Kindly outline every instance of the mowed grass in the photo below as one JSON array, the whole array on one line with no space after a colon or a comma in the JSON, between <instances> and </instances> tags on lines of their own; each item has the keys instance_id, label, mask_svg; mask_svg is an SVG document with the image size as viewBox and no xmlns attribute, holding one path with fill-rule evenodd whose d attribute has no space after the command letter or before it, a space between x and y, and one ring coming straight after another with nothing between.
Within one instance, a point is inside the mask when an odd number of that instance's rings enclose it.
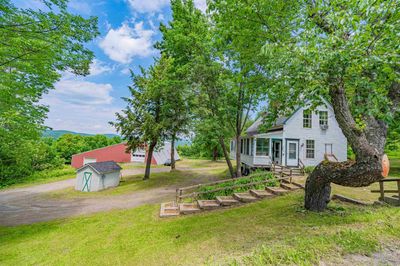
<instances>
[{"instance_id":1,"label":"mowed grass","mask_svg":"<svg viewBox=\"0 0 400 266\"><path fill-rule=\"evenodd\" d=\"M227 172L225 168L211 168L208 170L202 170L201 172L191 171L183 171L177 170L170 172L152 173L149 180L143 180L143 174L123 177L119 185L119 186L100 191L87 193L87 192L76 191L74 187L69 188L46 193L45 196L58 199L79 198L87 198L100 197L113 196L127 194L137 191L144 190L148 190L157 188L174 186L175 187L185 186L200 183L208 182L212 180L217 180L227 178Z\"/></svg>"},{"instance_id":2,"label":"mowed grass","mask_svg":"<svg viewBox=\"0 0 400 266\"><path fill-rule=\"evenodd\" d=\"M326 213L311 213L303 209L303 192L299 191L291 194L238 207L193 215L164 219L158 218L159 205L148 205L128 210L113 211L89 216L8 228L0 228L0 264L5 265L122 265L180 265L203 264L244 264L248 265L283 264L311 265L316 264L321 260L328 261L337 260L347 254L369 254L379 251L383 244L392 245L400 240L400 216L397 208L381 207L357 207L333 202Z\"/></svg>"},{"instance_id":3,"label":"mowed grass","mask_svg":"<svg viewBox=\"0 0 400 266\"><path fill-rule=\"evenodd\" d=\"M37 172L31 175L17 180L17 183L4 187L0 187L0 189L8 189L38 185L53 182L60 181L73 178L75 177L76 170L69 165L65 165L60 169L54 169Z\"/></svg>"}]
</instances>

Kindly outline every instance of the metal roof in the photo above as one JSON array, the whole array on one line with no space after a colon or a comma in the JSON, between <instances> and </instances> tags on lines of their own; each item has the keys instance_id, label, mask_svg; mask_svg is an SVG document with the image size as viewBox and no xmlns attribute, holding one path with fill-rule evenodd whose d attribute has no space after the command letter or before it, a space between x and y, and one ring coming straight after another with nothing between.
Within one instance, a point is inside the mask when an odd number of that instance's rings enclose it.
<instances>
[{"instance_id":1,"label":"metal roof","mask_svg":"<svg viewBox=\"0 0 400 266\"><path fill-rule=\"evenodd\" d=\"M76 171L79 171L87 167L90 167L99 174L103 174L119 171L122 169L118 164L113 161L107 161L103 162L97 162L89 163L84 165Z\"/></svg>"}]
</instances>

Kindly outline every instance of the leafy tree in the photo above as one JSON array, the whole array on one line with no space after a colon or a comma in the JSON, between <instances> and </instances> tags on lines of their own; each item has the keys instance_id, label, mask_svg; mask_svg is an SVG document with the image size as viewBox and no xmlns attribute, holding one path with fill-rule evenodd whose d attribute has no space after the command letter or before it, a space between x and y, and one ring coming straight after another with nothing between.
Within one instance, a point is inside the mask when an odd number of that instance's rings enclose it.
<instances>
[{"instance_id":1,"label":"leafy tree","mask_svg":"<svg viewBox=\"0 0 400 266\"><path fill-rule=\"evenodd\" d=\"M43 124L48 108L38 103L44 93L53 88L53 84L59 79L61 71L70 71L76 74L83 75L88 74L88 67L93 57L92 52L85 48L84 44L98 35L97 26L97 19L93 17L87 19L68 13L66 0L50 0L44 1L49 11L28 9L24 10L16 7L8 0L1 0L0 5L0 151L0 178L15 178L20 174L17 169L27 169L26 161L23 157L25 153L24 148L39 140L43 129Z\"/></svg>"},{"instance_id":2,"label":"leafy tree","mask_svg":"<svg viewBox=\"0 0 400 266\"><path fill-rule=\"evenodd\" d=\"M192 96L194 95L193 107L191 111L197 118L206 120L218 126L214 129L219 135L219 142L224 152L226 160L232 176L234 176L234 172L230 160L225 143L225 137L227 136L226 125L228 120L224 111L226 100L222 97L226 95L220 79L222 70L221 62L217 62L213 53L211 28L206 16L196 9L192 1L171 0L172 16L172 20L168 26L161 25L160 29L163 34L162 41L157 45L161 51L174 59L174 63L180 79L187 82L182 85L192 89Z\"/></svg>"},{"instance_id":3,"label":"leafy tree","mask_svg":"<svg viewBox=\"0 0 400 266\"><path fill-rule=\"evenodd\" d=\"M58 154L64 159L66 163L70 164L71 163L72 155L87 151L92 149L90 145L86 142L85 138L89 138L84 136L71 134L65 134L55 141L54 146Z\"/></svg>"},{"instance_id":4,"label":"leafy tree","mask_svg":"<svg viewBox=\"0 0 400 266\"><path fill-rule=\"evenodd\" d=\"M132 97L123 99L128 103L126 109L116 114L117 118L117 122L111 123L126 140L130 150L135 150L139 147L146 145L147 151L146 167L144 179L148 179L150 176L151 161L154 150L158 144L164 141L168 135L167 128L168 122L168 118L163 107L165 99L165 90L169 91L169 86L171 86L170 71L172 71L171 60L166 57L162 57L147 70L141 68L141 74L136 75L132 73L133 81L133 86L129 87Z\"/></svg>"},{"instance_id":5,"label":"leafy tree","mask_svg":"<svg viewBox=\"0 0 400 266\"><path fill-rule=\"evenodd\" d=\"M324 97L332 103L336 118L355 155L355 161L342 162L338 163L324 162L317 166L307 179L306 185L305 208L319 212L325 209L330 197L331 183L354 187L366 186L383 178L381 162L387 136L388 125L398 111L400 99L399 69L397 56L399 52L398 38L400 31L400 3L396 1L342 1L338 0L296 1L270 1L262 2L254 0L244 4L240 1L229 1L236 9L230 9L229 16L233 17L231 26L241 30L235 33L257 36L258 32L266 43L262 49L266 59L264 64L269 82L268 98L270 102L269 109L271 114L284 113L298 105L309 103L314 107L322 103Z\"/></svg>"}]
</instances>

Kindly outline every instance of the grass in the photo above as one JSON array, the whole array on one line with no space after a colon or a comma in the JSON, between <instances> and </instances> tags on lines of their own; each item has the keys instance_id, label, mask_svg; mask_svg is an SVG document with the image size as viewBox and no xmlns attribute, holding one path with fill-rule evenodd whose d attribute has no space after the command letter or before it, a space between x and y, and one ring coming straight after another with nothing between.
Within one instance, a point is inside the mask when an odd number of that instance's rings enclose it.
<instances>
[{"instance_id":1,"label":"grass","mask_svg":"<svg viewBox=\"0 0 400 266\"><path fill-rule=\"evenodd\" d=\"M46 196L59 199L76 198L87 198L111 196L126 194L141 190L147 190L161 187L176 186L185 186L191 184L202 182L207 182L207 180L224 179L227 175L227 171L223 168L214 168L209 170L200 172L190 171L180 171L178 170L170 172L152 173L149 180L143 180L143 174L124 177L118 187L108 189L96 192L87 193L85 192L77 191L72 187L47 193Z\"/></svg>"},{"instance_id":2,"label":"grass","mask_svg":"<svg viewBox=\"0 0 400 266\"><path fill-rule=\"evenodd\" d=\"M35 173L30 176L25 177L18 180L18 183L5 187L0 187L0 191L2 189L8 189L12 188L25 187L34 185L38 185L46 183L60 181L72 178L76 177L75 176L75 169L68 165L65 165L64 167L60 169L56 169L46 170L38 172Z\"/></svg>"},{"instance_id":3,"label":"grass","mask_svg":"<svg viewBox=\"0 0 400 266\"><path fill-rule=\"evenodd\" d=\"M241 264L254 265L277 264L290 264L307 265L316 264L321 260L334 260L348 254L370 254L380 250L382 242L393 244L400 239L400 216L397 209L385 207L358 207L336 203L330 204L330 210L324 213L309 213L302 208L303 198L301 191L289 195L246 205L240 207L175 218L163 219L158 218L159 205L148 205L128 210L122 210L69 219L8 228L0 228L0 264L5 265L37 264L66 265L177 265L200 264Z\"/></svg>"}]
</instances>

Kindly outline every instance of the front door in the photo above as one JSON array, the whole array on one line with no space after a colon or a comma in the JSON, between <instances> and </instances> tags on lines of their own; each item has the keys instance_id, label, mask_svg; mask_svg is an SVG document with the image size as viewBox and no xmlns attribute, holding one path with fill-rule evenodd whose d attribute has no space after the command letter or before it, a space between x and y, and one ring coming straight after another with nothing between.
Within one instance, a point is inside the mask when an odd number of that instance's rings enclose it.
<instances>
[{"instance_id":1,"label":"front door","mask_svg":"<svg viewBox=\"0 0 400 266\"><path fill-rule=\"evenodd\" d=\"M289 166L298 166L299 153L299 149L298 148L299 144L298 140L287 140L286 155L287 160L286 165Z\"/></svg>"},{"instance_id":2,"label":"front door","mask_svg":"<svg viewBox=\"0 0 400 266\"><path fill-rule=\"evenodd\" d=\"M282 162L281 157L281 140L273 140L272 155L272 159L275 164L281 165Z\"/></svg>"}]
</instances>

